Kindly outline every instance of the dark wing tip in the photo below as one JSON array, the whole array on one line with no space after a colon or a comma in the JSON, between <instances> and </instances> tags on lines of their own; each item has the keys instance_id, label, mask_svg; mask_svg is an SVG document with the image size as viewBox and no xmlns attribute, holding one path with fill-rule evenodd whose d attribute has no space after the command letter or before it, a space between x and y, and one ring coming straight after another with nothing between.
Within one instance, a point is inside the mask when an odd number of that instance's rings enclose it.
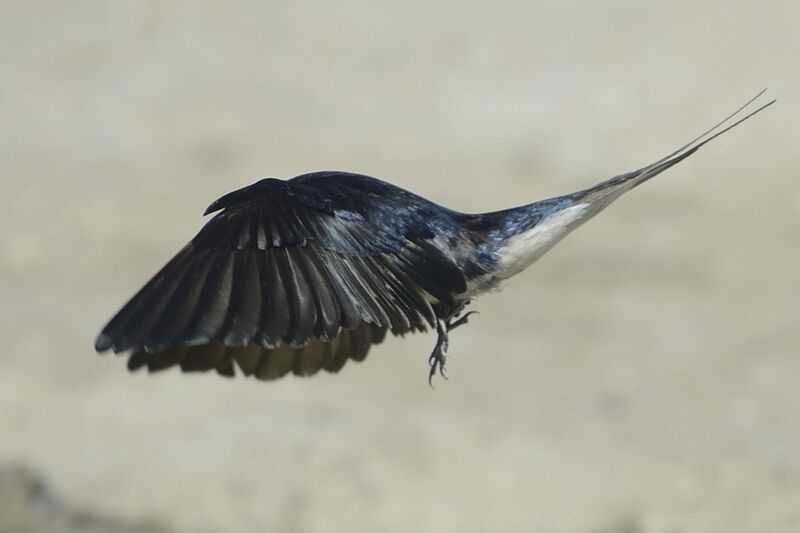
<instances>
[{"instance_id":1,"label":"dark wing tip","mask_svg":"<svg viewBox=\"0 0 800 533\"><path fill-rule=\"evenodd\" d=\"M97 337L94 345L95 349L98 353L105 352L113 347L113 342L110 336L106 332L101 332Z\"/></svg>"},{"instance_id":2,"label":"dark wing tip","mask_svg":"<svg viewBox=\"0 0 800 533\"><path fill-rule=\"evenodd\" d=\"M210 204L203 214L204 216L217 211L239 205L269 193L279 191L284 191L286 187L286 181L275 178L264 178L250 185L236 190L222 196Z\"/></svg>"},{"instance_id":3,"label":"dark wing tip","mask_svg":"<svg viewBox=\"0 0 800 533\"><path fill-rule=\"evenodd\" d=\"M211 203L203 213L203 216L207 216L209 214L222 209L223 207L219 205L219 200L217 200Z\"/></svg>"}]
</instances>

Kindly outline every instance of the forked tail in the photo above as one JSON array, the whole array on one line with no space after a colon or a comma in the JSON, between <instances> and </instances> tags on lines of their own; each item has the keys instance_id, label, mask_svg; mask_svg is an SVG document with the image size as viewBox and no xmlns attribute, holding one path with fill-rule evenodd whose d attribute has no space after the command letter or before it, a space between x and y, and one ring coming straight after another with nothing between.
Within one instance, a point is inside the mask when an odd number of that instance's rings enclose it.
<instances>
[{"instance_id":1,"label":"forked tail","mask_svg":"<svg viewBox=\"0 0 800 533\"><path fill-rule=\"evenodd\" d=\"M575 203L585 203L598 204L598 208L602 209L624 193L661 173L690 156L706 144L755 115L776 102L775 98L764 104L720 130L721 127L742 113L761 97L768 90L765 88L739 108L704 133L685 145L659 160L640 169L610 178L586 190L575 193Z\"/></svg>"}]
</instances>

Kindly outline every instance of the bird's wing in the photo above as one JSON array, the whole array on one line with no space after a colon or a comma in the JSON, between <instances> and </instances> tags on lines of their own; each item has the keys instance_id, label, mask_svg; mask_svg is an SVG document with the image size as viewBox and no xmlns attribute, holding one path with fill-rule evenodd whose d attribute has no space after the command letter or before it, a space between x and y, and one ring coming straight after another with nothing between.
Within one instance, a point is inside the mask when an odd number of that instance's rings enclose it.
<instances>
[{"instance_id":1,"label":"bird's wing","mask_svg":"<svg viewBox=\"0 0 800 533\"><path fill-rule=\"evenodd\" d=\"M130 368L147 365L152 371L177 364L185 370L216 370L223 374L232 374L234 360L243 372L266 379L278 377L289 371L306 376L322 368L336 372L348 358L363 360L371 344L380 343L389 329L395 334L423 330L435 320L430 298L446 301L465 289L464 277L453 260L439 250L427 236L379 223L368 208L357 211L336 209L336 198L326 204L324 194L314 194L313 186L292 188L289 181L266 180L255 190L236 191L212 204L210 210L223 209L116 314L97 338L96 350L131 351Z\"/></svg>"}]
</instances>

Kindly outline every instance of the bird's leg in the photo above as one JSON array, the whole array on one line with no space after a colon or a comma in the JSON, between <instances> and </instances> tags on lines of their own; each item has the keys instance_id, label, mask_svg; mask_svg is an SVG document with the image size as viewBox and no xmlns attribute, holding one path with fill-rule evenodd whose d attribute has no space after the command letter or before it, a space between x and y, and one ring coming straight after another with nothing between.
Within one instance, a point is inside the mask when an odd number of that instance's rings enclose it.
<instances>
[{"instance_id":1,"label":"bird's leg","mask_svg":"<svg viewBox=\"0 0 800 533\"><path fill-rule=\"evenodd\" d=\"M447 351L449 344L448 333L454 329L467 323L470 316L478 311L472 311L460 316L465 307L471 302L468 300L462 302L451 312L447 318L437 318L436 326L437 330L437 342L435 347L429 358L430 369L429 376L429 384L432 385L432 380L437 371L440 375L446 379L445 370Z\"/></svg>"},{"instance_id":2,"label":"bird's leg","mask_svg":"<svg viewBox=\"0 0 800 533\"><path fill-rule=\"evenodd\" d=\"M432 380L437 371L442 377L447 378L444 372L446 359L446 354L448 346L448 327L446 319L437 318L436 326L438 335L435 347L429 358L430 371L429 372L429 385L432 385Z\"/></svg>"}]
</instances>

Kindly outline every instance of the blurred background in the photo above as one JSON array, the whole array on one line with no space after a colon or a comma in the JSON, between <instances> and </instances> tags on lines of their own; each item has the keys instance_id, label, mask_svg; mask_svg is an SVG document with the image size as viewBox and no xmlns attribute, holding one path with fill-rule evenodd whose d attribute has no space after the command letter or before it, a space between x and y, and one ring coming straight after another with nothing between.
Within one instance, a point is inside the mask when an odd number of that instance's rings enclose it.
<instances>
[{"instance_id":1,"label":"blurred background","mask_svg":"<svg viewBox=\"0 0 800 533\"><path fill-rule=\"evenodd\" d=\"M4 2L0 10L0 334L0 531L253 532L450 532L529 531L561 533L788 532L800 529L800 186L796 128L798 121L799 2L644 1L500 2L248 2L85 0L70 2ZM457 210L488 211L570 192L659 158L703 131L767 85L779 104L615 204L510 283L510 289L478 300L479 315L451 338L450 380L427 387L427 365L433 334L390 340L339 373L268 383L206 375L128 374L123 359L95 356L92 341L104 322L201 227L203 209L218 196L265 176L287 177L318 169L344 169L379 176Z\"/></svg>"}]
</instances>

